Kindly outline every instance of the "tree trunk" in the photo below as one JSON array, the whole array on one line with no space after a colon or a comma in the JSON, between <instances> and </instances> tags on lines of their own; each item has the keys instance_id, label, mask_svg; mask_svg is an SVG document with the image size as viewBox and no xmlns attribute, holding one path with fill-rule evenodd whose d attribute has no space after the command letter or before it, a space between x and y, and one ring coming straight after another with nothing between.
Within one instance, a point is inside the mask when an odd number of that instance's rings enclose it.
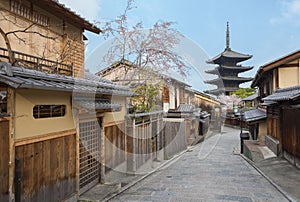
<instances>
[{"instance_id":1,"label":"tree trunk","mask_svg":"<svg viewBox=\"0 0 300 202\"><path fill-rule=\"evenodd\" d=\"M5 41L5 42L8 52L9 61L12 65L15 61L14 54L13 54L10 42L6 34L2 29L0 26L0 33L4 39Z\"/></svg>"}]
</instances>

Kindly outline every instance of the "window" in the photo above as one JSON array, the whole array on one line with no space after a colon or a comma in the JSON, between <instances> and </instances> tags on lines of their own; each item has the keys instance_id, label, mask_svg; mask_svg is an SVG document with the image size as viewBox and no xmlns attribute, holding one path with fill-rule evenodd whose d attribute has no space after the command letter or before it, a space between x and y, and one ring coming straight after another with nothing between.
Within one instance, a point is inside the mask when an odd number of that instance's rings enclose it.
<instances>
[{"instance_id":1,"label":"window","mask_svg":"<svg viewBox=\"0 0 300 202\"><path fill-rule=\"evenodd\" d=\"M43 118L60 117L64 116L65 115L66 107L65 105L35 105L33 109L33 117L37 119Z\"/></svg>"},{"instance_id":2,"label":"window","mask_svg":"<svg viewBox=\"0 0 300 202\"><path fill-rule=\"evenodd\" d=\"M35 23L45 26L48 26L49 24L49 17L46 16L40 13L34 11L29 7L25 5L24 5L18 1L12 0L11 0L11 4L10 8L11 12L15 13L16 14L26 18L34 22Z\"/></svg>"},{"instance_id":3,"label":"window","mask_svg":"<svg viewBox=\"0 0 300 202\"><path fill-rule=\"evenodd\" d=\"M1 88L0 86L0 114L6 114L7 112L7 89L5 88Z\"/></svg>"}]
</instances>

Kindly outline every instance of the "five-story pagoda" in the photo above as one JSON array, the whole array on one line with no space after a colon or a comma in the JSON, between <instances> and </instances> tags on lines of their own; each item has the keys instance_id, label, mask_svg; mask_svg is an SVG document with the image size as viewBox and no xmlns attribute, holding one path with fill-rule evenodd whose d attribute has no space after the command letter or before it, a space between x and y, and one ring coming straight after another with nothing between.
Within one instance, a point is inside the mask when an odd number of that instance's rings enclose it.
<instances>
[{"instance_id":1,"label":"five-story pagoda","mask_svg":"<svg viewBox=\"0 0 300 202\"><path fill-rule=\"evenodd\" d=\"M208 64L217 64L218 66L211 70L205 71L206 73L213 74L219 77L215 79L205 81L205 83L216 85L218 89L208 90L207 89L206 93L217 95L224 93L225 95L229 95L230 93L239 89L239 84L250 81L254 79L252 78L239 77L238 74L252 69L254 66L244 66L237 64L243 61L250 59L253 55L244 54L232 51L229 45L229 26L227 21L226 40L226 47L224 51L218 55L207 61Z\"/></svg>"}]
</instances>

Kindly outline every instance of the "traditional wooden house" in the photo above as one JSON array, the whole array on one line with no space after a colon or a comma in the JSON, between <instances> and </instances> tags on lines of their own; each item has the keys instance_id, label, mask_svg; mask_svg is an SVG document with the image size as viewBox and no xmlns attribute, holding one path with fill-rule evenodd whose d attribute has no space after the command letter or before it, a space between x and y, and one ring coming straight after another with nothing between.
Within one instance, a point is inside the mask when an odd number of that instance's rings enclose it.
<instances>
[{"instance_id":1,"label":"traditional wooden house","mask_svg":"<svg viewBox=\"0 0 300 202\"><path fill-rule=\"evenodd\" d=\"M260 142L260 143L264 143L265 141L265 135L267 134L266 117L266 110L261 108L252 108L254 109L250 109L243 112L244 114L243 120L244 120L248 127L253 140L256 140Z\"/></svg>"},{"instance_id":2,"label":"traditional wooden house","mask_svg":"<svg viewBox=\"0 0 300 202\"><path fill-rule=\"evenodd\" d=\"M300 84L300 78L299 74L300 70L299 63L300 65L300 51L298 50L294 52L284 56L280 58L270 62L264 65L259 68L251 85L252 88L257 87L259 88L258 98L260 102L261 99L271 94L278 88L285 88L298 85Z\"/></svg>"},{"instance_id":3,"label":"traditional wooden house","mask_svg":"<svg viewBox=\"0 0 300 202\"><path fill-rule=\"evenodd\" d=\"M201 109L210 113L213 113L213 110L216 108L220 108L221 106L221 102L219 101L214 97L205 93L195 90L194 91L194 97L193 102L196 108L201 108Z\"/></svg>"},{"instance_id":4,"label":"traditional wooden house","mask_svg":"<svg viewBox=\"0 0 300 202\"><path fill-rule=\"evenodd\" d=\"M297 155L293 148L296 143L295 136L292 134L296 133L298 125L295 121L291 121L289 117L295 117L288 109L296 106L297 101L293 98L297 96L293 90L293 89L300 84L300 66L299 68L300 51L298 50L264 65L260 67L252 83L251 87L259 87L258 99L267 109L267 128L265 136L265 143L276 155L295 156ZM289 131L294 131L293 133L289 134ZM295 108L294 113L298 112ZM288 128L284 127L288 125Z\"/></svg>"},{"instance_id":5,"label":"traditional wooden house","mask_svg":"<svg viewBox=\"0 0 300 202\"><path fill-rule=\"evenodd\" d=\"M272 94L262 99L267 107L267 116L268 132L269 136L266 140L266 144L274 153L278 155L282 155L293 164L300 168L300 122L299 118L300 114L300 85L293 87L278 89Z\"/></svg>"},{"instance_id":6,"label":"traditional wooden house","mask_svg":"<svg viewBox=\"0 0 300 202\"><path fill-rule=\"evenodd\" d=\"M45 1L23 0L25 1L7 0L0 1L1 11L1 38L0 42L1 52L1 61L9 59L15 64L25 64L29 68L43 70L50 72L58 72L77 77L78 76L83 77L84 55L84 41L86 38L83 34L84 30L90 31L99 34L101 30L58 2L53 0Z\"/></svg>"},{"instance_id":7,"label":"traditional wooden house","mask_svg":"<svg viewBox=\"0 0 300 202\"><path fill-rule=\"evenodd\" d=\"M243 105L243 115L244 115L243 119L246 124L247 124L248 128L253 140L257 140L259 143L264 144L265 140L265 135L267 134L266 117L266 109L263 107L259 106L258 99L258 93L256 93L252 95L242 99Z\"/></svg>"},{"instance_id":8,"label":"traditional wooden house","mask_svg":"<svg viewBox=\"0 0 300 202\"><path fill-rule=\"evenodd\" d=\"M181 104L190 104L192 96L189 89L191 86L183 82L154 70L149 67L138 67L129 61L125 60L120 61L115 63L106 68L103 69L95 74L99 76L107 79L119 84L128 85L132 88L141 85L155 85L159 88L159 93L156 99L156 107L161 109L166 112L170 110L174 110Z\"/></svg>"},{"instance_id":9,"label":"traditional wooden house","mask_svg":"<svg viewBox=\"0 0 300 202\"><path fill-rule=\"evenodd\" d=\"M125 149L124 130L124 118L126 111L126 96L131 94L129 88L117 85L107 80L84 72L84 29L98 34L102 31L55 0L49 0L34 1L28 0L19 1L7 0L0 2L0 28L1 32L0 43L1 50L0 55L0 150L0 201L60 201L67 200L76 201L79 195L102 180L105 174L105 168L111 163L118 164L125 160L124 155L121 151L111 159L110 152L116 148ZM114 148L107 145L114 144Z\"/></svg>"},{"instance_id":10,"label":"traditional wooden house","mask_svg":"<svg viewBox=\"0 0 300 202\"><path fill-rule=\"evenodd\" d=\"M249 109L254 108L256 108L258 105L258 93L256 93L252 95L242 99L243 104L243 108Z\"/></svg>"},{"instance_id":11,"label":"traditional wooden house","mask_svg":"<svg viewBox=\"0 0 300 202\"><path fill-rule=\"evenodd\" d=\"M121 127L115 124L122 124L121 119L124 123L125 109L125 97L130 91L126 88L115 85L108 81L102 79L94 80L70 77L62 75L50 74L20 67L13 67L6 63L1 63L0 79L1 83L1 92L7 95L4 99L7 103L7 107L2 102L2 112L6 113L1 117L9 127L7 133L1 135L8 140L2 143L11 145L8 151L1 151L9 155L11 164L8 171L15 177L15 170L20 170L21 183L21 189L17 192L11 194L20 195L23 200L40 200L44 201L63 200L69 197L75 197L101 181L101 171L104 178L104 170L100 166L106 164L104 145L100 146L105 140L104 134L107 137L114 136L122 140ZM106 133L108 126L118 128L114 134ZM119 97L114 100L118 103L111 103L111 96ZM17 184L10 185L17 190ZM1 162L3 166L9 163ZM13 163L15 158L16 165Z\"/></svg>"}]
</instances>

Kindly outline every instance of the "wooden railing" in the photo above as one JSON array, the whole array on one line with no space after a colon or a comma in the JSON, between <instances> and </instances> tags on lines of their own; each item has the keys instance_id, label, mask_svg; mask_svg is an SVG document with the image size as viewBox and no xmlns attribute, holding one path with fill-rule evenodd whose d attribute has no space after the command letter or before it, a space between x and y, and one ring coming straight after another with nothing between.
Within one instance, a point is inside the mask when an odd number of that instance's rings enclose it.
<instances>
[{"instance_id":1,"label":"wooden railing","mask_svg":"<svg viewBox=\"0 0 300 202\"><path fill-rule=\"evenodd\" d=\"M32 69L39 71L48 72L46 73L64 74L70 76L74 75L73 74L73 65L71 64L66 64L46 59L15 51L13 51L13 54L16 61L15 61L13 65L16 66L24 66L25 68ZM0 47L0 61L3 61L8 62L9 57L8 50Z\"/></svg>"}]
</instances>

